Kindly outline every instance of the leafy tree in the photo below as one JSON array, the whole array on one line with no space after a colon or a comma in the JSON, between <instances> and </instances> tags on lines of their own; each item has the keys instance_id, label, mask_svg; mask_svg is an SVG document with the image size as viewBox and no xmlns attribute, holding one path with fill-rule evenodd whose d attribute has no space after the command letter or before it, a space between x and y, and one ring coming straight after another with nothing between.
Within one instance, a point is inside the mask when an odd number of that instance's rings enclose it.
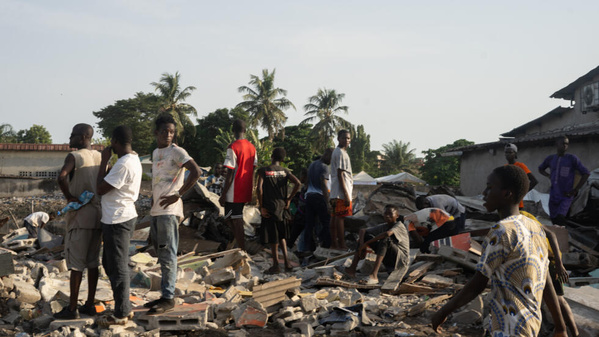
<instances>
[{"instance_id":1,"label":"leafy tree","mask_svg":"<svg viewBox=\"0 0 599 337\"><path fill-rule=\"evenodd\" d=\"M224 160L224 154L221 150L220 146L217 142L216 137L223 131L230 131L232 124L235 119L247 120L247 113L240 108L231 109L223 108L210 113L204 117L197 119L196 134L194 138L189 138L186 144L186 149L189 153L196 161L201 166L212 166L218 162L222 163Z\"/></svg>"},{"instance_id":2,"label":"leafy tree","mask_svg":"<svg viewBox=\"0 0 599 337\"><path fill-rule=\"evenodd\" d=\"M12 126L13 125L7 124L0 124L0 143L12 143L16 142L17 138L17 135Z\"/></svg>"},{"instance_id":3,"label":"leafy tree","mask_svg":"<svg viewBox=\"0 0 599 337\"><path fill-rule=\"evenodd\" d=\"M160 113L170 113L176 121L176 126L179 131L178 136L178 141L179 145L184 145L186 138L194 136L196 130L192 121L188 115L197 116L197 112L195 108L189 104L183 102L190 96L192 91L197 89L193 86L189 86L181 89L179 71L173 75L168 73L163 73L159 81L150 83L159 94L163 102L160 108Z\"/></svg>"},{"instance_id":4,"label":"leafy tree","mask_svg":"<svg viewBox=\"0 0 599 337\"><path fill-rule=\"evenodd\" d=\"M250 75L250 80L247 86L242 86L238 88L239 93L244 93L243 97L244 101L236 105L246 110L249 114L249 125L253 127L259 126L266 130L268 134L268 138L272 141L277 134L282 131L287 120L287 115L282 111L291 107L295 110L295 106L286 97L287 91L280 88L276 88L274 83L275 73L275 68L270 74L267 69L263 69L261 78L255 75Z\"/></svg>"},{"instance_id":5,"label":"leafy tree","mask_svg":"<svg viewBox=\"0 0 599 337\"><path fill-rule=\"evenodd\" d=\"M113 104L105 107L99 111L93 112L94 116L100 119L98 123L102 136L109 139L112 135L113 130L120 125L128 125L132 130L134 135L132 145L133 150L140 154L144 154L151 153L155 146L152 146L155 141L153 131L154 127L153 123L158 112L162 105L162 99L155 94L138 92L134 98L119 100Z\"/></svg>"},{"instance_id":6,"label":"leafy tree","mask_svg":"<svg viewBox=\"0 0 599 337\"><path fill-rule=\"evenodd\" d=\"M394 140L386 144L383 144L383 156L384 160L382 166L384 174L394 174L402 172L406 172L414 174L416 170L415 166L416 162L416 156L414 153L414 149L409 149L410 143L404 143L401 141Z\"/></svg>"},{"instance_id":7,"label":"leafy tree","mask_svg":"<svg viewBox=\"0 0 599 337\"><path fill-rule=\"evenodd\" d=\"M357 128L353 126L349 128L351 136L351 144L347 151L351 161L352 169L356 174L364 170L365 171L368 165L366 162L366 156L370 151L370 135L366 134L363 125L358 125Z\"/></svg>"},{"instance_id":8,"label":"leafy tree","mask_svg":"<svg viewBox=\"0 0 599 337\"><path fill-rule=\"evenodd\" d=\"M431 149L422 152L425 154L424 164L421 168L422 178L428 183L432 185L437 185L460 186L460 162L458 157L443 157L442 154L449 151L453 148L465 146L474 144L475 143L464 139L460 139L451 144L446 145L437 149Z\"/></svg>"},{"instance_id":9,"label":"leafy tree","mask_svg":"<svg viewBox=\"0 0 599 337\"><path fill-rule=\"evenodd\" d=\"M44 126L34 124L32 127L26 130L22 130L18 131L17 136L17 142L21 143L36 144L51 144L52 142L51 135Z\"/></svg>"},{"instance_id":10,"label":"leafy tree","mask_svg":"<svg viewBox=\"0 0 599 337\"><path fill-rule=\"evenodd\" d=\"M310 116L300 123L310 123L317 121L313 128L311 135L313 141L316 149L320 152L329 147L334 145L333 141L336 137L336 133L343 128L349 128L351 124L347 120L337 115L341 112L348 113L348 107L339 105L345 96L345 94L323 88L325 89L319 89L316 95L312 96L308 99L308 104L304 105L305 116Z\"/></svg>"},{"instance_id":11,"label":"leafy tree","mask_svg":"<svg viewBox=\"0 0 599 337\"><path fill-rule=\"evenodd\" d=\"M301 125L285 127L285 138L281 137L275 137L273 147L281 147L285 148L287 154L286 163L287 167L298 177L302 169L308 167L312 161L314 153L312 146L309 140L309 135L313 126L309 124L303 124Z\"/></svg>"}]
</instances>

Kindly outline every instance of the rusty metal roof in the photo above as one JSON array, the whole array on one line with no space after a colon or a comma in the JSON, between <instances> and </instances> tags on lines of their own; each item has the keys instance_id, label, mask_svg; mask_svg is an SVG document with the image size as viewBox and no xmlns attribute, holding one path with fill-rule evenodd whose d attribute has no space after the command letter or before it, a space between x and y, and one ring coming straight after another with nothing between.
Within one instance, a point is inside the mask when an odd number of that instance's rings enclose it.
<instances>
[{"instance_id":1,"label":"rusty metal roof","mask_svg":"<svg viewBox=\"0 0 599 337\"><path fill-rule=\"evenodd\" d=\"M51 151L68 152L76 149L72 148L67 144L38 144L16 143L0 143L0 150L11 151ZM100 151L104 149L104 145L96 145L92 145L92 149Z\"/></svg>"}]
</instances>

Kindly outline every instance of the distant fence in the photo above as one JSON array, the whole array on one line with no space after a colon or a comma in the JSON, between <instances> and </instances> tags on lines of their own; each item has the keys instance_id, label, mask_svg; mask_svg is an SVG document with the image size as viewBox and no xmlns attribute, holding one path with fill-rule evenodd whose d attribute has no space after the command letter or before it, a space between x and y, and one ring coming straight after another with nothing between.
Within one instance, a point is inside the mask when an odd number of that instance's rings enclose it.
<instances>
[{"instance_id":1,"label":"distant fence","mask_svg":"<svg viewBox=\"0 0 599 337\"><path fill-rule=\"evenodd\" d=\"M59 189L56 179L50 179L10 176L0 176L0 197L23 197L47 195L59 190Z\"/></svg>"}]
</instances>

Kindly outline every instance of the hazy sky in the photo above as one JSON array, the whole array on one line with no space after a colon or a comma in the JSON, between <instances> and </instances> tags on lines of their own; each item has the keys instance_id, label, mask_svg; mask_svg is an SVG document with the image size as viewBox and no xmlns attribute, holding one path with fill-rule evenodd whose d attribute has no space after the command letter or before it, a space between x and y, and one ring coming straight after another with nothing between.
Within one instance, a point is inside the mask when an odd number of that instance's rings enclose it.
<instances>
[{"instance_id":1,"label":"hazy sky","mask_svg":"<svg viewBox=\"0 0 599 337\"><path fill-rule=\"evenodd\" d=\"M272 1L156 1L152 0L100 1L24 1L0 0L0 93L0 124L9 123L18 131L39 123L49 130L55 143L66 143L73 124L86 121L96 127L97 119L91 114L117 100L131 98L138 91L151 92L150 82L158 81L162 72L182 73L182 85L198 87L187 102L198 108L199 118L219 108L231 108L242 100L237 88L248 83L250 74L259 75L264 68L276 69L276 86L287 90L298 111L288 110L288 125L295 125L304 119L303 104L322 87L346 94L343 104L349 106L349 114L345 117L355 125L362 124L371 136L372 149L381 149L383 144L395 139L410 143L420 157L420 151L439 147L463 138L479 143L497 140L499 135L542 115L559 105L569 106L569 101L550 99L550 95L599 65L598 23L599 1Z\"/></svg>"}]
</instances>

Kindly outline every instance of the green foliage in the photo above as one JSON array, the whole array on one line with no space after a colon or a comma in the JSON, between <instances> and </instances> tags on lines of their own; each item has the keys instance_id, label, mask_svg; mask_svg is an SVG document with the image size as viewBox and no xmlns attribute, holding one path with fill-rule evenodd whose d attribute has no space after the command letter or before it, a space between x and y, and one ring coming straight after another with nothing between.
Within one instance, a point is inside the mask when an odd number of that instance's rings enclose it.
<instances>
[{"instance_id":1,"label":"green foliage","mask_svg":"<svg viewBox=\"0 0 599 337\"><path fill-rule=\"evenodd\" d=\"M315 149L321 153L328 147L334 146L334 142L338 131L344 128L349 128L352 124L336 114L342 113L348 114L348 106L340 106L341 102L346 95L342 93L337 94L335 90L329 90L325 88L319 89L316 95L312 96L308 99L308 104L304 105L305 116L309 116L300 123L310 123L317 121L312 131L311 136Z\"/></svg>"},{"instance_id":2,"label":"green foliage","mask_svg":"<svg viewBox=\"0 0 599 337\"><path fill-rule=\"evenodd\" d=\"M159 93L159 97L163 100L159 110L160 113L170 113L175 118L177 133L177 144L181 146L186 146L186 140L195 136L196 129L192 121L188 115L197 116L197 112L194 107L184 102L190 96L192 91L197 89L193 86L189 86L181 89L179 71L173 75L168 73L163 73L159 81L150 83L155 89Z\"/></svg>"},{"instance_id":3,"label":"green foliage","mask_svg":"<svg viewBox=\"0 0 599 337\"><path fill-rule=\"evenodd\" d=\"M153 123L162 103L160 97L150 93L137 92L134 98L119 100L113 104L105 107L99 111L93 112L94 116L100 119L98 126L103 137L110 139L113 131L118 125L128 125L132 130L134 135L132 145L133 150L140 154L144 154L151 153L154 147L152 145L155 140L153 132Z\"/></svg>"},{"instance_id":4,"label":"green foliage","mask_svg":"<svg viewBox=\"0 0 599 337\"><path fill-rule=\"evenodd\" d=\"M358 173L364 170L365 171L368 165L366 161L366 156L370 151L370 135L366 134L365 130L363 125L358 125L357 128L353 126L350 127L351 141L350 146L347 151L351 161L352 169L354 173Z\"/></svg>"},{"instance_id":5,"label":"green foliage","mask_svg":"<svg viewBox=\"0 0 599 337\"><path fill-rule=\"evenodd\" d=\"M51 144L52 142L51 135L44 126L34 124L32 127L26 130L21 130L17 132L16 140L18 143L41 144Z\"/></svg>"},{"instance_id":6,"label":"green foliage","mask_svg":"<svg viewBox=\"0 0 599 337\"><path fill-rule=\"evenodd\" d=\"M394 140L386 144L383 144L383 156L384 160L382 163L382 174L387 175L396 174L402 172L407 172L413 174L417 174L416 161L416 156L414 153L414 149L409 149L410 143L404 143L401 141Z\"/></svg>"},{"instance_id":7,"label":"green foliage","mask_svg":"<svg viewBox=\"0 0 599 337\"><path fill-rule=\"evenodd\" d=\"M465 146L474 144L475 143L464 139L460 139L451 144L446 145L437 149L430 149L423 152L425 155L424 164L421 168L422 177L429 185L435 185L460 186L460 162L458 157L443 157L442 153L449 151L453 148Z\"/></svg>"},{"instance_id":8,"label":"green foliage","mask_svg":"<svg viewBox=\"0 0 599 337\"><path fill-rule=\"evenodd\" d=\"M296 126L287 126L284 130L285 137L275 137L273 148L282 147L286 150L287 155L286 162L287 167L298 177L302 169L308 167L312 160L314 153L312 146L309 140L309 135L313 126L309 124L301 124Z\"/></svg>"},{"instance_id":9,"label":"green foliage","mask_svg":"<svg viewBox=\"0 0 599 337\"><path fill-rule=\"evenodd\" d=\"M286 97L287 91L283 89L274 87L275 69L269 73L268 69L263 69L261 78L255 75L250 75L249 86L242 86L238 88L239 93L244 93L243 97L244 101L236 105L246 110L249 114L249 125L252 127L260 126L267 131L269 140L273 140L276 135L283 130L287 117L283 110L286 110L291 107L295 110L295 106Z\"/></svg>"},{"instance_id":10,"label":"green foliage","mask_svg":"<svg viewBox=\"0 0 599 337\"><path fill-rule=\"evenodd\" d=\"M13 143L17 142L17 135L12 126L13 125L7 124L0 124L0 143Z\"/></svg>"}]
</instances>

